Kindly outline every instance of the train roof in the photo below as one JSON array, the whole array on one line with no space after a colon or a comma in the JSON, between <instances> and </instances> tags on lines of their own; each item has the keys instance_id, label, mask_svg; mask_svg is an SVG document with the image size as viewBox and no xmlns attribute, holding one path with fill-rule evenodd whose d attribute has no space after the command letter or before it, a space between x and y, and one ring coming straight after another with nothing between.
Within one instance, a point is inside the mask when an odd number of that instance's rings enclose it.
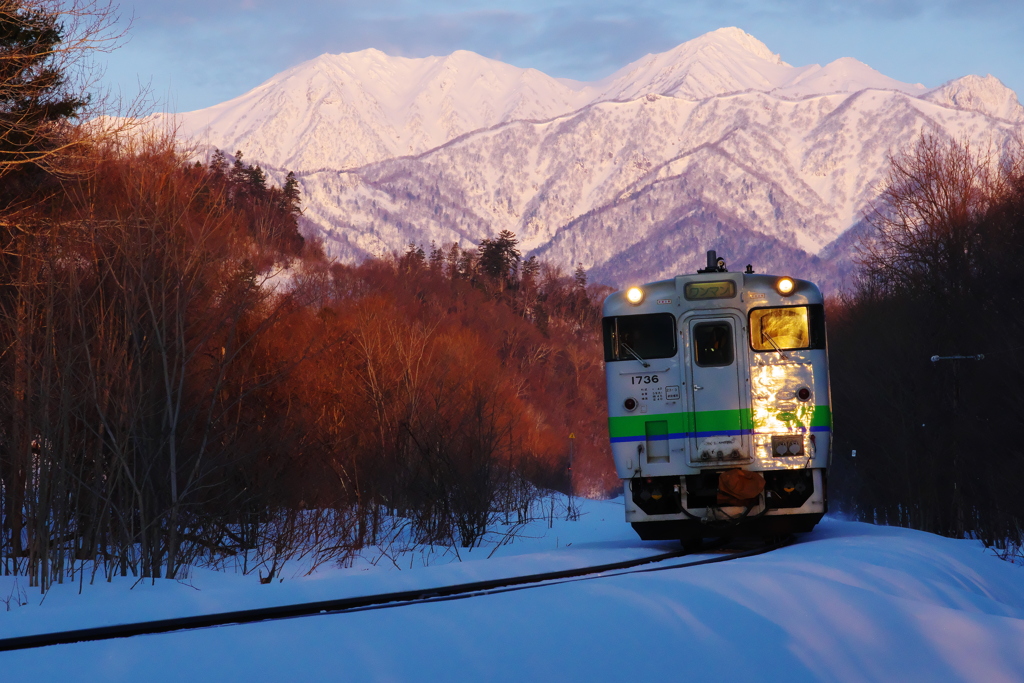
<instances>
[{"instance_id":1,"label":"train roof","mask_svg":"<svg viewBox=\"0 0 1024 683\"><path fill-rule=\"evenodd\" d=\"M678 276L674 278L630 286L609 295L604 302L603 312L605 316L628 315L661 312L683 313L691 310L732 308L744 311L765 306L791 306L823 303L823 297L817 285L813 282L782 275L756 274L740 272L705 272ZM627 301L626 294L633 287L641 290L642 299L638 304ZM779 292L779 282L785 279L792 280L793 290L786 295Z\"/></svg>"}]
</instances>

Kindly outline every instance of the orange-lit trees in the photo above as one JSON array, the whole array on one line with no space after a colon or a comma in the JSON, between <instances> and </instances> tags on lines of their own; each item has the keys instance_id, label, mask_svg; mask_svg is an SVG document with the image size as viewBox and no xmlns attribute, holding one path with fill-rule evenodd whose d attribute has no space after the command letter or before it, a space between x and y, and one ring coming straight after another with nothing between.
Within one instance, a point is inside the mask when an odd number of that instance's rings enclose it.
<instances>
[{"instance_id":1,"label":"orange-lit trees","mask_svg":"<svg viewBox=\"0 0 1024 683\"><path fill-rule=\"evenodd\" d=\"M616 482L607 455L595 289L531 260L518 270L514 235L505 235L500 273L490 272L486 253L449 246L426 255L422 249L353 266L330 263L303 244L296 227L296 187L270 188L256 166L188 163L168 141L138 139L124 146L97 144L76 172L52 187L46 200L7 218L0 300L0 568L29 573L41 588L67 575L79 562L101 558L106 572L175 576L200 557L215 562L231 556L269 581L288 559L305 553L321 563L382 539L390 524L406 524L417 541L478 545L497 515L526 515L539 487L567 489L568 433L577 434L576 489L601 494Z\"/></svg>"},{"instance_id":2,"label":"orange-lit trees","mask_svg":"<svg viewBox=\"0 0 1024 683\"><path fill-rule=\"evenodd\" d=\"M204 535L219 511L237 509L249 495L238 475L257 466L262 455L284 447L290 437L279 413L261 406L263 395L291 369L304 350L268 360L261 350L268 332L285 319L293 305L288 297L262 285L265 276L254 267L273 246L254 239L244 216L225 202L211 173L183 162L171 146L153 143L134 150L107 149L43 209L21 215L7 245L0 329L5 352L0 359L4 414L0 419L0 468L5 504L0 552L24 560L43 586L72 560L120 551L122 567L130 564L148 576L173 575L214 540Z\"/></svg>"}]
</instances>

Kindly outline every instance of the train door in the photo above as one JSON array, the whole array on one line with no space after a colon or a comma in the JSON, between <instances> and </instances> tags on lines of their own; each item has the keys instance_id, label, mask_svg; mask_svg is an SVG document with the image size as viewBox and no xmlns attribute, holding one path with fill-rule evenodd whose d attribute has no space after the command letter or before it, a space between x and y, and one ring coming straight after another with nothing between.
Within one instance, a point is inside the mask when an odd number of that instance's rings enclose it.
<instances>
[{"instance_id":1,"label":"train door","mask_svg":"<svg viewBox=\"0 0 1024 683\"><path fill-rule=\"evenodd\" d=\"M688 318L684 324L689 336L687 347L692 413L692 446L689 450L692 464L726 463L746 460L750 451L750 416L746 408L745 376L742 370L746 356L742 321L735 315L724 313L715 315L702 314Z\"/></svg>"}]
</instances>

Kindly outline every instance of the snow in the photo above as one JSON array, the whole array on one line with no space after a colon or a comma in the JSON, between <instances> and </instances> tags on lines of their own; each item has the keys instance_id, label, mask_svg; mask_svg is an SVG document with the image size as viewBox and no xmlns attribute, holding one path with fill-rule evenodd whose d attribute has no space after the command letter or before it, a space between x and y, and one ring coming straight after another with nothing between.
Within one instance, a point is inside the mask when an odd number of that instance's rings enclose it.
<instances>
[{"instance_id":1,"label":"snow","mask_svg":"<svg viewBox=\"0 0 1024 683\"><path fill-rule=\"evenodd\" d=\"M588 83L555 78L536 70L519 68L462 49L449 55L418 58L391 56L375 49L335 55L326 54L292 67L237 98L205 109L172 115L181 135L232 153L238 149L260 164L302 172L324 169L344 170L395 157L421 154L465 134L512 121L549 120L600 102L634 100L652 93L696 102L734 92L761 91L791 98L826 92L854 92L866 88L893 89L917 95L925 91L923 86L905 84L889 78L850 57L825 66L792 67L760 41L732 26L707 33L666 52L643 57L602 80Z\"/></svg>"},{"instance_id":2,"label":"snow","mask_svg":"<svg viewBox=\"0 0 1024 683\"><path fill-rule=\"evenodd\" d=\"M976 111L992 117L1018 123L1024 123L1024 111L1015 93L990 74L984 77L969 75L951 81L927 93L923 98L958 110Z\"/></svg>"},{"instance_id":3,"label":"snow","mask_svg":"<svg viewBox=\"0 0 1024 683\"><path fill-rule=\"evenodd\" d=\"M830 93L853 93L868 89L897 91L916 96L926 93L926 88L920 84L907 84L891 78L852 58L845 57L836 60L823 67L816 65L807 67L773 92L778 96L796 99Z\"/></svg>"},{"instance_id":4,"label":"snow","mask_svg":"<svg viewBox=\"0 0 1024 683\"><path fill-rule=\"evenodd\" d=\"M704 566L596 578L461 600L3 653L0 662L6 680L304 680L631 680L656 678L708 680L731 676L749 681L1024 681L1024 568L994 558L978 542L947 539L920 532L827 518L796 544L765 555ZM672 542L639 542L624 521L620 501L584 501L581 521L536 522L522 531L523 537L486 558L494 546L463 554L433 555L426 567L411 553L397 563L359 561L351 569L331 568L261 586L255 577L196 570L188 582L160 581L133 586L131 579L85 587L57 586L40 605L38 594L0 616L0 637L51 630L432 586L626 559L673 549ZM12 594L13 578L1 578L2 595Z\"/></svg>"},{"instance_id":5,"label":"snow","mask_svg":"<svg viewBox=\"0 0 1024 683\"><path fill-rule=\"evenodd\" d=\"M859 224L877 196L893 152L904 149L924 131L969 141L978 148L1002 149L1021 136L1024 112L1015 94L993 77L966 76L934 89L898 81L849 56L824 65L791 66L755 37L732 26L713 31L659 54L646 55L598 82L576 82L517 67L464 50L449 55L407 59L371 49L345 54L326 54L293 67L239 97L207 109L153 119L165 127L169 120L200 149L240 150L277 180L289 169L298 173L306 231L323 238L327 254L348 263L406 248L407 243L472 246L507 229L518 235L525 251L570 269L581 262L594 280L613 285L671 277L699 265L705 249L725 244L695 244L692 249L653 249L651 245L717 239L720 226L774 262L743 254L742 258L809 278L834 291L851 255L842 234ZM816 266L813 255L829 256Z\"/></svg>"}]
</instances>

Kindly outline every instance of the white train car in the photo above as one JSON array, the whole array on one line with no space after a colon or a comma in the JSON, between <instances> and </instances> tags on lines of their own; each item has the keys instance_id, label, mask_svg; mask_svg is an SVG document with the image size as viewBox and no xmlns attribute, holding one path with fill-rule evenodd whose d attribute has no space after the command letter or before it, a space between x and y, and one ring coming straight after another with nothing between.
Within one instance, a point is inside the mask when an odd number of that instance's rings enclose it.
<instances>
[{"instance_id":1,"label":"white train car","mask_svg":"<svg viewBox=\"0 0 1024 683\"><path fill-rule=\"evenodd\" d=\"M826 474L830 456L831 417L823 300L818 287L810 281L754 273L749 265L745 272L727 272L724 261L710 250L706 269L614 293L604 302L603 325L611 445L617 471L625 486L626 519L643 539L696 539L740 533L770 536L810 530L827 510Z\"/></svg>"}]
</instances>

